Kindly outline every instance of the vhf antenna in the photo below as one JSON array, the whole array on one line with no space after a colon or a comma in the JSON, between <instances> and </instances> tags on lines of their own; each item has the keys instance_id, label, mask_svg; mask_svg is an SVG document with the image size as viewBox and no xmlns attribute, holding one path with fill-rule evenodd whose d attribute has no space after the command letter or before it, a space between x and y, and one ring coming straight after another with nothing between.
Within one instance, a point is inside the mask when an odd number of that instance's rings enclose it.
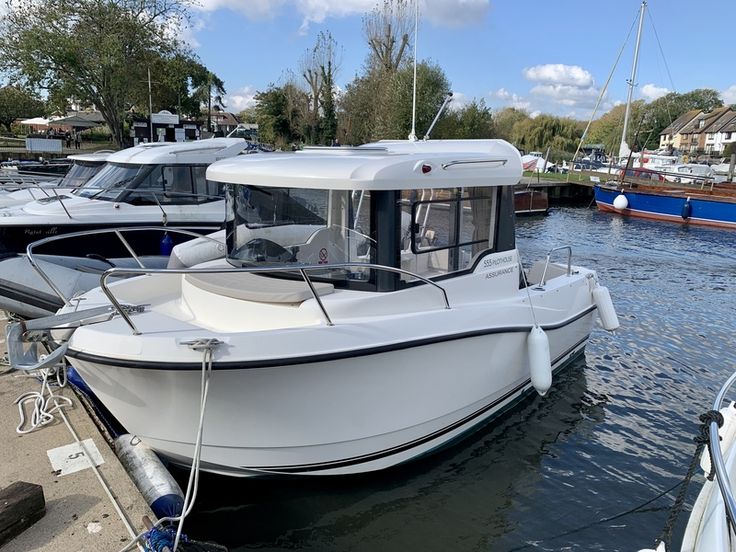
<instances>
[{"instance_id":1,"label":"vhf antenna","mask_svg":"<svg viewBox=\"0 0 736 552\"><path fill-rule=\"evenodd\" d=\"M412 118L412 126L411 131L408 137L408 141L417 141L416 130L416 105L417 83L417 51L418 29L419 0L415 0L415 34L413 72L414 72L413 79L413 95Z\"/></svg>"}]
</instances>

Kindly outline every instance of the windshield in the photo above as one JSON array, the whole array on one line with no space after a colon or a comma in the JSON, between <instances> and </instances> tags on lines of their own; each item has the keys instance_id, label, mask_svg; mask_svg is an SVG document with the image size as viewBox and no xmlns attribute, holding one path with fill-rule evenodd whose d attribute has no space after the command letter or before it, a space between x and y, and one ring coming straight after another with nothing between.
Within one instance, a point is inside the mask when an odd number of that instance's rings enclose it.
<instances>
[{"instance_id":1,"label":"windshield","mask_svg":"<svg viewBox=\"0 0 736 552\"><path fill-rule=\"evenodd\" d=\"M344 190L281 188L266 188L236 185L229 188L227 195L229 217L228 224L228 258L238 264L250 266L288 264L310 265L371 262L374 241L370 238L370 197ZM325 277L345 279L346 274L332 271ZM351 269L353 279L360 279L355 270Z\"/></svg>"},{"instance_id":2,"label":"windshield","mask_svg":"<svg viewBox=\"0 0 736 552\"><path fill-rule=\"evenodd\" d=\"M116 200L120 194L125 188L141 182L151 171L155 165L129 165L107 164L98 173L79 189L75 191L80 197L93 198L111 201Z\"/></svg>"},{"instance_id":3,"label":"windshield","mask_svg":"<svg viewBox=\"0 0 736 552\"><path fill-rule=\"evenodd\" d=\"M63 188L76 188L81 186L91 179L94 176L103 168L104 163L78 161L74 161L66 174L59 183L59 186Z\"/></svg>"}]
</instances>

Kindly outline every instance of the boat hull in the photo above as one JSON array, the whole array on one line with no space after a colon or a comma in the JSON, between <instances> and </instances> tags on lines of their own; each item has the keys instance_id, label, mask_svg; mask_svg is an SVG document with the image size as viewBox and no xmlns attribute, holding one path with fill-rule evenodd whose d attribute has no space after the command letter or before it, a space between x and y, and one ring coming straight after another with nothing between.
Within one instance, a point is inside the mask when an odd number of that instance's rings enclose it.
<instances>
[{"instance_id":1,"label":"boat hull","mask_svg":"<svg viewBox=\"0 0 736 552\"><path fill-rule=\"evenodd\" d=\"M620 190L599 186L594 186L595 200L598 207L601 211L612 212L627 216L680 223L727 228L736 228L736 199L729 197L709 196L686 192L682 190L666 191L635 189L625 189L623 193L628 201L628 207L624 209L616 209L613 204L616 197L621 194ZM690 217L683 218L683 206L689 200L691 207Z\"/></svg>"},{"instance_id":2,"label":"boat hull","mask_svg":"<svg viewBox=\"0 0 736 552\"><path fill-rule=\"evenodd\" d=\"M87 232L95 230L114 229L121 226L132 227L160 226L160 219L147 221L122 223L110 217L107 221L100 220L93 223L78 224L74 223L62 224L10 225L0 225L0 253L25 253L28 245L33 242L48 237L78 232ZM69 256L88 255L99 255L107 258L129 256L129 252L113 232L105 234L92 234L82 237L57 241L46 247L42 246L35 252ZM160 255L162 234L160 230L142 230L126 234L126 240L138 255ZM204 234L216 231L222 226L222 222L209 219L188 221L182 225L172 221L168 224L174 228L181 226L197 228L197 232ZM170 235L174 245L192 238L185 235L174 233Z\"/></svg>"},{"instance_id":3,"label":"boat hull","mask_svg":"<svg viewBox=\"0 0 736 552\"><path fill-rule=\"evenodd\" d=\"M269 474L292 475L331 475L360 473L388 468L431 452L471 432L532 390L527 349L528 327L506 327L444 337L437 341L419 340L416 345L402 343L393 348L364 351L346 351L322 361L278 364L272 361L262 367L250 360L240 369L236 363L214 364L209 393L214 399L207 404L201 460L202 470L229 475L248 476ZM198 423L201 370L195 367L137 365L131 361L121 362L71 351L70 361L120 423L162 455L177 464L190 465ZM547 327L554 370L562 367L582 352L592 328L594 311L592 307L563 322Z\"/></svg>"},{"instance_id":4,"label":"boat hull","mask_svg":"<svg viewBox=\"0 0 736 552\"><path fill-rule=\"evenodd\" d=\"M546 190L542 189L524 187L526 188L514 190L514 202L515 214L518 216L544 215L548 214L549 206L548 194Z\"/></svg>"}]
</instances>

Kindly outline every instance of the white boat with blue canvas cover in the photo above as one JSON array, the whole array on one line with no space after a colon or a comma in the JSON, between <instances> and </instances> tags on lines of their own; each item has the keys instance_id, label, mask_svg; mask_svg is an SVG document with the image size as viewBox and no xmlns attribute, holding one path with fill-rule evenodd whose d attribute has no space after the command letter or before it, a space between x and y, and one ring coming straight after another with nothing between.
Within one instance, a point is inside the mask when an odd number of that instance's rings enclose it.
<instances>
[{"instance_id":1,"label":"white boat with blue canvas cover","mask_svg":"<svg viewBox=\"0 0 736 552\"><path fill-rule=\"evenodd\" d=\"M227 259L200 264L195 269L141 270L112 269L103 276L103 286L81 296L89 315L70 306L62 310L58 324L51 319L38 323L48 328L70 323L76 327L52 333L66 356L104 405L132 433L173 462L227 475L337 475L385 469L428 453L477 428L534 388L544 395L552 384L552 373L584 351L598 309L607 330L619 325L606 289L598 285L595 271L572 265L570 247L560 247L561 264L543 258L524 271L515 242L513 188L522 173L519 152L505 141L385 142L362 148L327 148L294 153L247 156L220 161L208 168L207 179L226 186L228 202ZM107 285L106 280L118 274L148 274Z\"/></svg>"}]
</instances>

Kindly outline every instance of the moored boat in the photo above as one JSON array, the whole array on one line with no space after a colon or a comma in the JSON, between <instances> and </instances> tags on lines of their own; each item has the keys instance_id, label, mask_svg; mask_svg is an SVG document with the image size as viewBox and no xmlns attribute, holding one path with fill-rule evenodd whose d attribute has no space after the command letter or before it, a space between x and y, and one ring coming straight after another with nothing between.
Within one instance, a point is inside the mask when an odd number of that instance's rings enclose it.
<instances>
[{"instance_id":1,"label":"moored boat","mask_svg":"<svg viewBox=\"0 0 736 552\"><path fill-rule=\"evenodd\" d=\"M104 168L82 186L67 193L58 193L20 206L0 208L0 252L23 253L28 244L44 237L96 229L108 229L121 226L155 226L159 225L201 227L204 232L217 230L224 221L224 198L221 190L209 183L204 176L207 166L216 160L237 155L249 146L245 140L236 138L214 138L206 140L182 143L149 143L124 150L110 155ZM61 255L97 254L112 257L128 255L127 250L114 243L111 251L109 239L100 240L98 235L90 234L90 240L84 243L75 242L70 249L56 249L50 253ZM159 254L159 237L138 233L134 245L139 254Z\"/></svg>"},{"instance_id":2,"label":"moored boat","mask_svg":"<svg viewBox=\"0 0 736 552\"><path fill-rule=\"evenodd\" d=\"M606 290L598 285L595 271L571 265L572 249L564 247L568 262L552 263L549 255L523 271L514 236L513 188L522 173L519 152L503 141L486 141L390 142L363 148L326 148L287 155L270 154L219 161L208 169L208 179L228 189L227 258L190 269L144 270L111 269L103 277L103 286L81 296L93 319L56 335L68 358L100 400L125 427L170 461L228 475L334 475L374 471L403 463L442 447L491 419L531 390L546 394L555 371L583 352L598 308L607 330L619 325ZM84 319L85 313L68 306L60 312L59 325ZM108 285L106 279L125 274L148 274ZM116 316L98 317L112 303Z\"/></svg>"}]
</instances>

